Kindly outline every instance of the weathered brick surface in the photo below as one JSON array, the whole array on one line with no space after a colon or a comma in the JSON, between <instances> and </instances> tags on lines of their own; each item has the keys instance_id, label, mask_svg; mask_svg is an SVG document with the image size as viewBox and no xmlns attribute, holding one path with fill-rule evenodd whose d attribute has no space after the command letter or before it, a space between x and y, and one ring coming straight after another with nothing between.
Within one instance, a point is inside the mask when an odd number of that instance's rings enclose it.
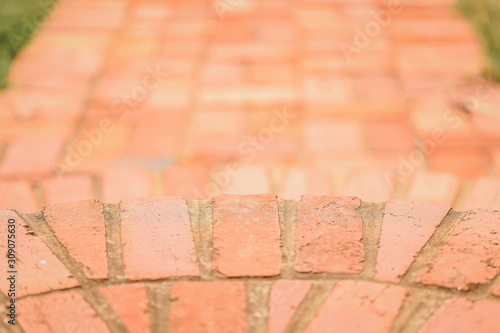
<instances>
[{"instance_id":1,"label":"weathered brick surface","mask_svg":"<svg viewBox=\"0 0 500 333\"><path fill-rule=\"evenodd\" d=\"M15 284L16 285L15 296L20 297L27 295L43 293L53 290L64 289L74 287L80 285L77 281L41 239L37 237L25 221L14 212L5 210L0 212L0 236L2 240L0 243L0 254L3 260L1 271L6 273L13 269L9 267L8 256L8 239L15 241L15 252L16 258L15 269L19 274ZM5 277L0 280L0 289L4 294L9 295L10 283ZM8 235L12 235L7 227L9 219L15 219L15 238L8 238Z\"/></svg>"},{"instance_id":2,"label":"weathered brick surface","mask_svg":"<svg viewBox=\"0 0 500 333\"><path fill-rule=\"evenodd\" d=\"M470 294L476 285L497 282L498 268L498 212L480 210L468 211L448 237L445 231L452 219L445 226L440 223L448 212L447 207L394 200L380 206L368 205L364 207L363 222L358 211L360 200L352 197L304 197L301 202L282 201L278 212L278 200L272 195L224 195L208 201L187 203L184 199L175 197L123 200L120 211L107 211L109 221L120 221L120 225L109 226L113 233L121 229L121 235L108 235L108 249L104 237L102 204L96 200L48 206L43 210L46 221L67 251L85 274L78 282L43 242L14 211L0 211L0 219L16 218L17 224L17 267L19 272L16 287L20 324L26 333L69 331L106 331L122 323L131 332L169 329L176 332L246 332L250 330L276 332L298 329L308 332L384 332L404 326L411 331L448 332L450 328L459 332L490 332L496 323L491 319L499 309L500 286L488 286L492 294ZM397 285L414 259L421 260L431 252L419 253L432 236L433 242L444 242L443 246L416 281L423 284L403 308L410 291L403 285ZM463 298L448 299L438 310L433 306L443 298L443 291L427 285L461 289ZM368 237L371 250L379 227L381 232L377 259L369 251L365 259L361 238ZM82 251L78 239L103 240L104 246ZM306 281L298 268L302 265L311 272L336 273L335 277L309 275ZM347 279L342 275L362 273L362 260L371 269L375 268L375 277L365 274ZM415 303L432 310L425 323L420 311L408 312ZM58 247L47 233L51 229L35 228L51 246ZM5 296L9 287L4 279L0 284L0 290ZM97 305L99 293L110 308ZM39 213L29 223L41 223ZM314 251L304 252L304 247L313 244ZM98 273L104 281L91 281ZM284 235L281 243L280 214ZM0 251L6 253L6 247L0 242ZM3 227L0 237L6 238L7 233ZM108 275L107 255L111 256ZM190 218L196 228L193 235ZM84 301L82 292L93 306ZM151 280L169 279L160 283ZM295 228L296 244L292 242Z\"/></svg>"},{"instance_id":3,"label":"weathered brick surface","mask_svg":"<svg viewBox=\"0 0 500 333\"><path fill-rule=\"evenodd\" d=\"M279 333L284 332L290 320L310 289L313 282L305 280L278 280L273 286L271 290L269 309L269 333Z\"/></svg>"},{"instance_id":4,"label":"weathered brick surface","mask_svg":"<svg viewBox=\"0 0 500 333\"><path fill-rule=\"evenodd\" d=\"M295 270L299 272L328 273L360 273L363 269L362 263L364 259L364 248L361 242L363 225L361 217L356 210L360 205L360 199L351 197L322 197L304 196L297 206L296 251Z\"/></svg>"},{"instance_id":5,"label":"weathered brick surface","mask_svg":"<svg viewBox=\"0 0 500 333\"><path fill-rule=\"evenodd\" d=\"M398 200L394 200L386 203L384 214L379 249L376 266L376 272L375 279L397 283L413 261L416 256L432 235L436 228L447 214L449 208L441 206L408 202Z\"/></svg>"},{"instance_id":6,"label":"weathered brick surface","mask_svg":"<svg viewBox=\"0 0 500 333\"><path fill-rule=\"evenodd\" d=\"M453 231L438 254L423 271L416 282L426 285L437 285L449 288L456 288L462 290L472 289L476 285L489 283L500 271L500 241L499 237L500 231L500 212L494 211L473 210L469 212Z\"/></svg>"},{"instance_id":7,"label":"weathered brick surface","mask_svg":"<svg viewBox=\"0 0 500 333\"><path fill-rule=\"evenodd\" d=\"M214 198L213 217L213 246L215 251L213 261L213 268L222 274L228 276L271 276L279 274L282 254L280 248L280 232L278 218L277 198L271 195L236 196L224 195Z\"/></svg>"},{"instance_id":8,"label":"weathered brick surface","mask_svg":"<svg viewBox=\"0 0 500 333\"><path fill-rule=\"evenodd\" d=\"M63 332L111 332L101 318L97 315L95 311L84 299L81 294L74 292L68 292L41 296L34 298L30 298L19 301L18 316L18 322L25 332L38 332L42 333Z\"/></svg>"},{"instance_id":9,"label":"weathered brick surface","mask_svg":"<svg viewBox=\"0 0 500 333\"><path fill-rule=\"evenodd\" d=\"M174 276L199 276L199 271L186 201L182 198L170 197L159 197L147 199L121 201L121 238L123 246L123 260L127 278L135 280L142 279L156 279Z\"/></svg>"},{"instance_id":10,"label":"weathered brick surface","mask_svg":"<svg viewBox=\"0 0 500 333\"><path fill-rule=\"evenodd\" d=\"M406 297L407 291L401 287L392 287L366 282L348 280L339 282L335 287L330 295L321 307L315 317L307 328L306 332L387 332L391 326L401 307Z\"/></svg>"},{"instance_id":11,"label":"weathered brick surface","mask_svg":"<svg viewBox=\"0 0 500 333\"><path fill-rule=\"evenodd\" d=\"M99 291L115 312L129 331L131 333L139 333L149 331L150 326L149 311L147 295L147 287L143 284L130 284L126 285L109 286L99 288Z\"/></svg>"},{"instance_id":12,"label":"weathered brick surface","mask_svg":"<svg viewBox=\"0 0 500 333\"><path fill-rule=\"evenodd\" d=\"M422 328L419 332L424 333L461 332L498 332L498 315L500 312L500 303L488 300L476 301L471 301L460 297L456 297L448 300L438 309Z\"/></svg>"},{"instance_id":13,"label":"weathered brick surface","mask_svg":"<svg viewBox=\"0 0 500 333\"><path fill-rule=\"evenodd\" d=\"M177 282L172 287L170 298L172 302L169 327L171 332L231 332L240 333L247 332L247 315L245 312L246 304L245 287L243 282Z\"/></svg>"},{"instance_id":14,"label":"weathered brick surface","mask_svg":"<svg viewBox=\"0 0 500 333\"><path fill-rule=\"evenodd\" d=\"M102 203L92 200L71 203L51 205L45 207L44 212L45 219L57 238L81 267L87 277L95 279L107 279L108 271L106 245L105 226Z\"/></svg>"}]
</instances>

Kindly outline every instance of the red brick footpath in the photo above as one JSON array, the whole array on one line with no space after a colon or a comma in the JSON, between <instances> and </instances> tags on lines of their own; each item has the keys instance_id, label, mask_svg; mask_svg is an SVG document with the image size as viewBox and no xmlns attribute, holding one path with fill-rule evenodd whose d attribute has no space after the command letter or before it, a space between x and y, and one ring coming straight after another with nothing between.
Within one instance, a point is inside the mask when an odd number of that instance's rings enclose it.
<instances>
[{"instance_id":1,"label":"red brick footpath","mask_svg":"<svg viewBox=\"0 0 500 333\"><path fill-rule=\"evenodd\" d=\"M481 210L458 212L442 206L394 200L383 204L366 203L352 197L305 196L300 200L281 200L272 195L224 195L211 200L187 201L178 197L160 197L123 201L119 204L104 204L93 200L47 206L35 214L24 214L9 210L0 211L0 243L2 271L7 270L7 236L15 233L15 299L16 326L9 325L9 309L1 307L0 331L7 332L298 332L497 332L500 309L500 212ZM10 305L9 290L14 286L3 276L0 280L1 303Z\"/></svg>"}]
</instances>

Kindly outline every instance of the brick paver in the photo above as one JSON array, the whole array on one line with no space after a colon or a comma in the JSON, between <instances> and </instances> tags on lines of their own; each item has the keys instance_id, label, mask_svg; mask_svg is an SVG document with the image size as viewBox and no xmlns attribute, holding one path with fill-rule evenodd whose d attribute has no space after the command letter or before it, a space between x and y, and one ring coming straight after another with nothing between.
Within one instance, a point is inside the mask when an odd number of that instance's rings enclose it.
<instances>
[{"instance_id":1,"label":"brick paver","mask_svg":"<svg viewBox=\"0 0 500 333\"><path fill-rule=\"evenodd\" d=\"M177 282L172 287L170 298L172 302L169 327L170 331L179 332L247 332L247 320L245 310L246 304L245 288L243 282Z\"/></svg>"},{"instance_id":2,"label":"brick paver","mask_svg":"<svg viewBox=\"0 0 500 333\"><path fill-rule=\"evenodd\" d=\"M0 235L7 240L9 219L16 220L16 263L15 282L5 279L0 284L0 297L8 306L15 299L17 321L26 333L61 331L102 331L127 329L133 333L167 329L182 332L246 332L250 330L281 332L297 329L313 332L387 332L393 330L447 332L450 327L459 331L494 331L494 313L499 312L498 262L496 264L498 211L470 210L461 221L451 221L461 215L454 212L442 223L449 209L445 206L399 201L373 205L352 197L325 197L305 196L300 200L283 201L271 195L223 195L211 200L187 202L178 196L122 200L119 210L109 205L103 213L103 204L97 201L84 201L47 206L42 213L20 214L36 227L34 231L15 211L1 211L0 216L5 227ZM84 247L86 238L104 241L104 249ZM109 224L105 229L122 233L103 235L104 213ZM0 250L8 256L7 243L1 243ZM6 319L11 310L4 307L0 312ZM314 246L314 251L304 251L302 245ZM458 223L449 236L450 223ZM378 246L378 256L373 255L374 245ZM45 221L51 228L43 228Z\"/></svg>"},{"instance_id":3,"label":"brick paver","mask_svg":"<svg viewBox=\"0 0 500 333\"><path fill-rule=\"evenodd\" d=\"M290 320L297 310L298 306L301 304L307 293L310 289L312 284L311 281L293 280L278 280L271 289L269 309L269 332L275 333L284 332Z\"/></svg>"},{"instance_id":4,"label":"brick paver","mask_svg":"<svg viewBox=\"0 0 500 333\"><path fill-rule=\"evenodd\" d=\"M150 328L149 309L149 305L147 299L147 287L143 284L129 284L127 285L123 285L103 287L99 288L99 291L131 333L147 332Z\"/></svg>"},{"instance_id":5,"label":"brick paver","mask_svg":"<svg viewBox=\"0 0 500 333\"><path fill-rule=\"evenodd\" d=\"M214 199L213 226L213 246L215 251L213 265L215 270L226 276L271 276L279 274L282 254L280 250L280 230L278 220L278 210L276 197L272 195L248 196L235 196L223 195Z\"/></svg>"},{"instance_id":6,"label":"brick paver","mask_svg":"<svg viewBox=\"0 0 500 333\"><path fill-rule=\"evenodd\" d=\"M104 321L98 316L93 308L84 299L81 294L74 292L69 292L42 296L35 298L24 299L19 302L19 324L25 332L57 332L74 331L101 332L110 332Z\"/></svg>"},{"instance_id":7,"label":"brick paver","mask_svg":"<svg viewBox=\"0 0 500 333\"><path fill-rule=\"evenodd\" d=\"M24 277L16 281L13 281L17 289L16 296L21 297L26 295L44 293L54 290L71 288L79 285L78 282L41 239L37 237L28 225L22 218L12 211L5 211L0 211L0 220L2 224L0 231L0 235L5 241L0 244L0 252L5 260L2 264L2 272L17 271ZM11 244L17 244L14 250L14 254L18 264L6 261L9 255L8 250L8 239L12 240ZM11 281L6 278L0 280L0 289L6 296L9 292ZM6 226L14 224L14 228L9 228ZM8 238L12 233L14 237ZM14 264L14 269L9 265ZM9 231L14 229L14 233Z\"/></svg>"},{"instance_id":8,"label":"brick paver","mask_svg":"<svg viewBox=\"0 0 500 333\"><path fill-rule=\"evenodd\" d=\"M480 45L470 26L454 10L456 0L406 2L399 8L390 1L196 1L74 0L58 4L52 15L16 59L9 73L9 88L0 93L0 208L34 212L41 205L58 203L27 219L37 234L13 211L0 213L1 219L13 217L19 222L17 237L19 324L25 332L53 332L164 331L169 325L172 331L255 332L293 330L331 331L339 324L339 331L440 331L488 331L498 305L498 179L500 167L498 110L500 89L479 76L485 67ZM439 223L448 209L423 203L470 210L452 232ZM156 198L155 195L173 195L188 199L216 199L189 204L182 198ZM386 203L386 215L374 205L363 206L361 200ZM103 206L99 201L72 201L93 198L120 205ZM422 204L401 202L392 199L416 200ZM223 193L249 196L218 196ZM10 296L0 294L2 303Z\"/></svg>"},{"instance_id":9,"label":"brick paver","mask_svg":"<svg viewBox=\"0 0 500 333\"><path fill-rule=\"evenodd\" d=\"M106 249L105 226L102 203L92 200L64 204L56 204L45 207L44 212L45 219L57 238L81 267L84 273L90 278L99 279L107 279L108 269Z\"/></svg>"},{"instance_id":10,"label":"brick paver","mask_svg":"<svg viewBox=\"0 0 500 333\"><path fill-rule=\"evenodd\" d=\"M298 203L297 210L296 253L295 268L298 272L328 273L360 273L363 269L362 263L364 259L363 245L361 241L362 237L362 220L356 209L360 204L360 199L349 197L322 197L304 196L302 200Z\"/></svg>"},{"instance_id":11,"label":"brick paver","mask_svg":"<svg viewBox=\"0 0 500 333\"><path fill-rule=\"evenodd\" d=\"M449 210L449 208L442 206L406 202L397 200L388 202L385 207L377 262L375 279L384 281L399 282L401 276L404 274L419 252L429 239L437 227L441 222Z\"/></svg>"},{"instance_id":12,"label":"brick paver","mask_svg":"<svg viewBox=\"0 0 500 333\"><path fill-rule=\"evenodd\" d=\"M497 210L491 212L479 210L474 210L469 212L451 234L437 256L433 260L423 271L418 280L422 284L429 285L433 284L449 288L456 288L460 290L473 290L476 286L490 282L500 271L500 242L498 236L500 232L500 214Z\"/></svg>"},{"instance_id":13,"label":"brick paver","mask_svg":"<svg viewBox=\"0 0 500 333\"><path fill-rule=\"evenodd\" d=\"M423 333L452 331L455 332L494 332L499 330L495 319L496 315L500 310L500 304L496 302L488 300L476 301L476 302L457 297L447 300L434 314L419 332Z\"/></svg>"},{"instance_id":14,"label":"brick paver","mask_svg":"<svg viewBox=\"0 0 500 333\"><path fill-rule=\"evenodd\" d=\"M306 332L329 332L334 331L357 332L387 332L389 329L405 299L407 291L403 288L399 287L391 287L364 282L347 280L340 282L333 290L308 327Z\"/></svg>"},{"instance_id":15,"label":"brick paver","mask_svg":"<svg viewBox=\"0 0 500 333\"><path fill-rule=\"evenodd\" d=\"M164 198L158 197L147 199L122 201L120 206L121 210L120 216L122 220L121 233L121 238L123 246L123 261L127 278L136 280L145 278L156 279L172 276L199 276L199 271L186 201L180 198Z\"/></svg>"}]
</instances>

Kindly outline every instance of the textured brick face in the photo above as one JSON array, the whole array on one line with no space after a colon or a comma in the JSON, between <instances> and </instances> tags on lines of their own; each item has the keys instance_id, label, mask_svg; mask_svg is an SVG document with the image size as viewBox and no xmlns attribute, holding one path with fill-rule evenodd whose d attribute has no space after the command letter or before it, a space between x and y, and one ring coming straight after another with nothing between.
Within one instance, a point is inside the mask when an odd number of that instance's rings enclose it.
<instances>
[{"instance_id":1,"label":"textured brick face","mask_svg":"<svg viewBox=\"0 0 500 333\"><path fill-rule=\"evenodd\" d=\"M370 333L387 332L391 326L403 303L406 297L406 290L401 287L392 287L366 282L348 280L339 282L323 305L321 307L316 316L305 331L309 333L318 332L363 332Z\"/></svg>"},{"instance_id":2,"label":"textured brick face","mask_svg":"<svg viewBox=\"0 0 500 333\"><path fill-rule=\"evenodd\" d=\"M108 328L101 318L97 316L95 311L84 299L81 294L74 292L69 292L62 294L55 294L43 296L36 298L24 299L19 302L19 323L25 332L37 332L41 333L64 332L110 332Z\"/></svg>"},{"instance_id":3,"label":"textured brick face","mask_svg":"<svg viewBox=\"0 0 500 333\"><path fill-rule=\"evenodd\" d=\"M227 332L242 333L247 332L247 316L245 312L246 303L245 288L242 282L179 282L172 285L171 296L171 301L173 301L170 318L170 332L188 332L197 333L208 332L212 333L223 332Z\"/></svg>"},{"instance_id":4,"label":"textured brick face","mask_svg":"<svg viewBox=\"0 0 500 333\"><path fill-rule=\"evenodd\" d=\"M479 210L469 212L450 235L439 253L425 269L419 277L418 282L427 285L433 284L449 288L457 288L461 290L468 290L479 284L485 284L491 281L500 271L500 212L496 211L491 212Z\"/></svg>"},{"instance_id":5,"label":"textured brick face","mask_svg":"<svg viewBox=\"0 0 500 333\"><path fill-rule=\"evenodd\" d=\"M434 314L419 332L420 333L465 332L498 332L498 315L500 312L500 303L488 300L477 301L475 302L462 298L457 298L448 299Z\"/></svg>"},{"instance_id":6,"label":"textured brick face","mask_svg":"<svg viewBox=\"0 0 500 333\"><path fill-rule=\"evenodd\" d=\"M418 253L429 239L450 208L426 204L422 204L400 201L391 201L386 204L383 220L379 251L378 254L375 279L397 283L408 268Z\"/></svg>"},{"instance_id":7,"label":"textured brick face","mask_svg":"<svg viewBox=\"0 0 500 333\"><path fill-rule=\"evenodd\" d=\"M130 333L136 333L147 332L150 327L149 310L147 298L147 287L143 284L131 284L127 285L123 285L103 287L99 288L99 291L128 329Z\"/></svg>"},{"instance_id":8,"label":"textured brick face","mask_svg":"<svg viewBox=\"0 0 500 333\"><path fill-rule=\"evenodd\" d=\"M320 197L304 196L302 200L298 203L297 212L296 243L296 253L295 268L297 272L330 273L360 273L363 269L362 263L364 258L363 244L361 244L363 223L359 214L356 210L360 205L360 199L349 197Z\"/></svg>"},{"instance_id":9,"label":"textured brick face","mask_svg":"<svg viewBox=\"0 0 500 333\"><path fill-rule=\"evenodd\" d=\"M122 221L121 234L123 246L123 258L126 276L130 279L156 279L173 276L199 276L199 271L186 201L180 198L159 198L123 201L121 205L121 217Z\"/></svg>"},{"instance_id":10,"label":"textured brick face","mask_svg":"<svg viewBox=\"0 0 500 333\"><path fill-rule=\"evenodd\" d=\"M282 254L280 248L280 232L278 218L277 200L275 196L269 195L243 196L228 196L214 198L213 221L213 244L215 252L213 268L222 274L228 276L270 276L279 274Z\"/></svg>"}]
</instances>

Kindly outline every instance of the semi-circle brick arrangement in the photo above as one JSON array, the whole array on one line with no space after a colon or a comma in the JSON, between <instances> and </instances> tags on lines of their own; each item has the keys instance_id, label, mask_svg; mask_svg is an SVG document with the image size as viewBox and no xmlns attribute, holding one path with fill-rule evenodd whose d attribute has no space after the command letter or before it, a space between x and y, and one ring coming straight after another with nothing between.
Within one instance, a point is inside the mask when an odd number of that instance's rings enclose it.
<instances>
[{"instance_id":1,"label":"semi-circle brick arrangement","mask_svg":"<svg viewBox=\"0 0 500 333\"><path fill-rule=\"evenodd\" d=\"M0 331L9 332L252 332L497 332L500 309L500 212L481 210L458 212L443 206L394 200L386 203L366 203L354 197L305 196L298 200L283 200L271 195L223 195L210 200L187 201L179 197L160 197L122 201L118 204L104 204L98 201L82 201L48 206L33 215L9 210L0 211L1 225L6 226L10 218L16 221L18 279L17 284L18 326L7 325L4 306ZM7 304L8 281L4 277L0 281L0 302ZM7 227L0 229L0 253L6 253Z\"/></svg>"}]
</instances>

